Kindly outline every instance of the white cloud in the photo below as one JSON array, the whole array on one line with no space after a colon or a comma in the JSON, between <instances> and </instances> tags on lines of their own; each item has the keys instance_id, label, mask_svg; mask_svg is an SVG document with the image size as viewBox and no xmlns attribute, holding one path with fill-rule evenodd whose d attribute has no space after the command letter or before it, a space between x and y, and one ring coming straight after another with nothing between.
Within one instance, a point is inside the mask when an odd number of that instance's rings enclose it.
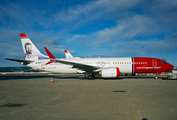
<instances>
[{"instance_id":1,"label":"white cloud","mask_svg":"<svg viewBox=\"0 0 177 120\"><path fill-rule=\"evenodd\" d=\"M75 36L71 36L71 38L68 38L66 42L70 42L75 40L76 42L78 38L80 40L83 38L88 37L85 35L73 35Z\"/></svg>"},{"instance_id":2,"label":"white cloud","mask_svg":"<svg viewBox=\"0 0 177 120\"><path fill-rule=\"evenodd\" d=\"M110 28L106 28L97 32L95 32L96 37L97 38L88 45L90 45L99 47L104 45L105 47L108 42L125 41L132 39L135 39L137 37L144 36L153 35L157 33L158 33L159 27L157 23L151 18L143 16L137 15L127 20L120 21L115 27Z\"/></svg>"},{"instance_id":3,"label":"white cloud","mask_svg":"<svg viewBox=\"0 0 177 120\"><path fill-rule=\"evenodd\" d=\"M56 20L58 20L64 22L70 22L76 20L82 21L85 20L85 21L92 20L97 18L104 17L106 13L107 14L113 13L117 14L120 13L124 10L132 8L138 4L139 3L141 3L141 0L135 0L131 1L127 0L96 0L98 1L93 1L89 2L86 4L82 5L78 5L74 7L71 7L66 10L59 11L59 12L54 15L55 17L56 15Z\"/></svg>"},{"instance_id":4,"label":"white cloud","mask_svg":"<svg viewBox=\"0 0 177 120\"><path fill-rule=\"evenodd\" d=\"M58 42L59 41L54 39L50 39L43 42L45 43L55 45L62 45L62 43Z\"/></svg>"},{"instance_id":5,"label":"white cloud","mask_svg":"<svg viewBox=\"0 0 177 120\"><path fill-rule=\"evenodd\" d=\"M177 15L176 17L177 11L177 1L175 0L157 0L152 2L151 2L146 5L143 9L146 14L147 15L152 17L157 20L160 25L161 25L163 29L161 29L161 31L166 32L170 31L168 30L176 29L177 25L176 23L177 19Z\"/></svg>"}]
</instances>

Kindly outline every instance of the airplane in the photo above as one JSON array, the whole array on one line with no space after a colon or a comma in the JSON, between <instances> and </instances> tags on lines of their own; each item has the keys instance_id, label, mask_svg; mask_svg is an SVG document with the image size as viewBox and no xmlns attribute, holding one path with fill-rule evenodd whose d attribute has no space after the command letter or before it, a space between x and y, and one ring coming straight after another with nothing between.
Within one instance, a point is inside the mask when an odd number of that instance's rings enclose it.
<instances>
[{"instance_id":1,"label":"airplane","mask_svg":"<svg viewBox=\"0 0 177 120\"><path fill-rule=\"evenodd\" d=\"M174 68L174 66L168 63L164 60L158 59L159 58L141 57L127 57L107 58L90 58L62 59L56 59L49 50L45 47L43 48L47 51L48 56L42 54L32 42L25 33L21 33L20 35L23 49L25 56L25 60L24 60L5 58L7 60L15 61L32 68L46 71L54 73L71 74L75 73L80 74L86 74L88 79L94 79L95 75L99 75L103 78L118 78L121 72L122 73L126 74L145 73L158 73L168 71Z\"/></svg>"}]
</instances>

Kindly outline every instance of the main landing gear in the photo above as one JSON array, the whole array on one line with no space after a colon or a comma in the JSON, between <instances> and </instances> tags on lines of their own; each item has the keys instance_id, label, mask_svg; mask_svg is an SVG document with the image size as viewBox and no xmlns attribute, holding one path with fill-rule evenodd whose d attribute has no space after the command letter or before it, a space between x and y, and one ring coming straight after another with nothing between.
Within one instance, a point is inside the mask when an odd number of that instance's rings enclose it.
<instances>
[{"instance_id":1,"label":"main landing gear","mask_svg":"<svg viewBox=\"0 0 177 120\"><path fill-rule=\"evenodd\" d=\"M95 79L95 75L93 73L89 75L88 74L87 79L91 80L89 79Z\"/></svg>"}]
</instances>

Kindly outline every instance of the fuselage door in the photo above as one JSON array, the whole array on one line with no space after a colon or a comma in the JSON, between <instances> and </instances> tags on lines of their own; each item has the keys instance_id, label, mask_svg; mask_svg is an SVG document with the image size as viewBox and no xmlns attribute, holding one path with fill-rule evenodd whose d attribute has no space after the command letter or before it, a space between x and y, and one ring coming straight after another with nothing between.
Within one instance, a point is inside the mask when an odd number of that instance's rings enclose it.
<instances>
[{"instance_id":1,"label":"fuselage door","mask_svg":"<svg viewBox=\"0 0 177 120\"><path fill-rule=\"evenodd\" d=\"M41 63L41 68L44 69L45 69L45 62L43 60Z\"/></svg>"},{"instance_id":2,"label":"fuselage door","mask_svg":"<svg viewBox=\"0 0 177 120\"><path fill-rule=\"evenodd\" d=\"M155 59L152 60L152 65L153 67L157 67L157 60Z\"/></svg>"}]
</instances>

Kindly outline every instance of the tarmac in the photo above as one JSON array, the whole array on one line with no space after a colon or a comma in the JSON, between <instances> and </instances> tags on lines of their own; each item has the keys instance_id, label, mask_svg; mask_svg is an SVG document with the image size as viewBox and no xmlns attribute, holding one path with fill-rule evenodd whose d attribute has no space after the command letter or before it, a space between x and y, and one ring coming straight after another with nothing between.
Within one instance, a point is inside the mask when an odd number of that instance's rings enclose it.
<instances>
[{"instance_id":1,"label":"tarmac","mask_svg":"<svg viewBox=\"0 0 177 120\"><path fill-rule=\"evenodd\" d=\"M177 120L177 80L166 80L158 79L156 80L151 77L121 77L117 79L102 79L100 78L92 80L88 80L83 78L83 76L71 75L73 76L57 75L0 75L0 120L5 120L9 119L18 120L63 120ZM51 76L53 79L53 83L51 83Z\"/></svg>"}]
</instances>

